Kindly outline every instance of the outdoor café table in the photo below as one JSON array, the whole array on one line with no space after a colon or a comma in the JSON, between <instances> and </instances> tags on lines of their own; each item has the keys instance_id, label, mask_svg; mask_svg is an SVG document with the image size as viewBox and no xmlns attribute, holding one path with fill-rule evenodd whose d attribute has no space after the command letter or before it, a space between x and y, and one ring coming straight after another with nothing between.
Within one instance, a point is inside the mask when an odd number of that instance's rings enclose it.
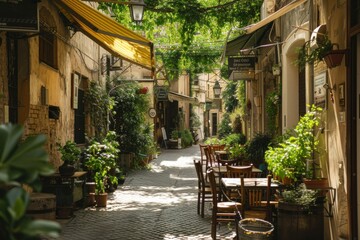
<instances>
[{"instance_id":1,"label":"outdoor caf\u00e9 table","mask_svg":"<svg viewBox=\"0 0 360 240\"><path fill-rule=\"evenodd\" d=\"M221 178L220 187L221 191L220 191L223 196L227 199L230 199L230 196L228 195L229 191L236 189L239 189L241 185L241 179L239 178ZM268 178L243 178L244 182L244 190L249 189L254 189L252 190L259 189L266 190L268 186ZM270 188L275 190L281 188L282 185L278 182L275 182L271 181L271 183Z\"/></svg>"},{"instance_id":2,"label":"outdoor caf\u00e9 table","mask_svg":"<svg viewBox=\"0 0 360 240\"><path fill-rule=\"evenodd\" d=\"M221 178L221 191L224 196L226 196L226 192L230 190L239 189L240 185L241 187L241 182L240 178L223 178L225 177ZM258 188L260 189L267 188L267 178L244 178L244 189L251 188ZM282 184L278 182L273 182L272 180L270 187L273 189L278 189L282 187Z\"/></svg>"},{"instance_id":3,"label":"outdoor caf\u00e9 table","mask_svg":"<svg viewBox=\"0 0 360 240\"><path fill-rule=\"evenodd\" d=\"M223 176L227 173L227 165L223 166L219 165L221 166L215 167L213 169L214 173L217 174L222 177ZM252 172L254 176L260 176L262 172L263 171L253 166L252 168Z\"/></svg>"},{"instance_id":4,"label":"outdoor caf\u00e9 table","mask_svg":"<svg viewBox=\"0 0 360 240\"><path fill-rule=\"evenodd\" d=\"M260 188L267 188L267 178L244 178L244 187L245 189L251 187L251 188L255 187ZM233 189L237 189L241 184L240 178L223 178L225 177L221 178L221 184L224 189L229 190ZM281 187L282 185L278 182L271 182L271 188L272 188L276 189Z\"/></svg>"}]
</instances>

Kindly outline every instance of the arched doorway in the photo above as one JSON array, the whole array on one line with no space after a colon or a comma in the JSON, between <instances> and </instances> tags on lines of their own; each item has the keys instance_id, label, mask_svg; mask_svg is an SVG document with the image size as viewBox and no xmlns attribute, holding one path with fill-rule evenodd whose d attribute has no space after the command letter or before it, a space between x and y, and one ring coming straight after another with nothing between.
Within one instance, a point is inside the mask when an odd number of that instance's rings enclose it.
<instances>
[{"instance_id":1,"label":"arched doorway","mask_svg":"<svg viewBox=\"0 0 360 240\"><path fill-rule=\"evenodd\" d=\"M296 62L298 55L298 49L302 47L308 34L308 33L304 31L300 31L290 35L295 36L292 40L287 41L283 46L283 56L282 95L282 132L286 131L286 129L290 129L295 127L298 121L300 116L306 112L306 104L310 102L306 95L307 92L310 92L309 85L306 84L306 69L300 69Z\"/></svg>"}]
</instances>

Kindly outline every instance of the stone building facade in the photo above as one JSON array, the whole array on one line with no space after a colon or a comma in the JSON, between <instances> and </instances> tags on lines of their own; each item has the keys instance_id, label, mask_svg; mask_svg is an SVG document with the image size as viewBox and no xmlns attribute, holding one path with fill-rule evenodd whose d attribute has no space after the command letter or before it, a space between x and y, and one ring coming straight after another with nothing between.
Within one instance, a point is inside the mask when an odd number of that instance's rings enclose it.
<instances>
[{"instance_id":1,"label":"stone building facade","mask_svg":"<svg viewBox=\"0 0 360 240\"><path fill-rule=\"evenodd\" d=\"M309 105L316 104L324 109L321 118L321 123L317 132L317 136L320 141L319 151L315 156L320 162L319 176L328 178L329 184L337 193L330 193L330 199L334 198L331 217L324 218L325 228L325 239L359 239L360 200L359 179L359 122L359 86L360 40L359 2L351 0L330 1L322 0L309 0L285 1L269 0L264 2L263 14L268 10L267 5L274 7L274 11L263 18L260 22L245 28L246 35L239 37L238 41L229 42L227 50L230 56L235 53L232 48L234 43L238 44L238 51L255 47L258 58L253 82L248 84L247 91L250 101L255 94L261 96L261 105L258 112L252 111L251 125L254 130L267 131L267 125L265 100L271 89L273 82L281 84L281 107L277 121L281 134L295 127L300 117L309 109ZM307 64L303 70L296 64L300 48L318 34L320 36L326 35L331 42L336 45L335 49L343 50L343 58L339 66L328 66L323 60L313 64ZM241 45L244 40L251 41L251 37L260 38L266 42L257 42ZM275 65L280 66L280 75L275 76L269 68ZM269 34L261 35L262 31L269 23L271 27Z\"/></svg>"},{"instance_id":2,"label":"stone building facade","mask_svg":"<svg viewBox=\"0 0 360 240\"><path fill-rule=\"evenodd\" d=\"M105 49L106 45L89 38L87 34L71 27L66 17L57 3L66 1L52 1L44 0L37 3L39 14L39 32L33 32L5 30L0 32L0 123L16 123L24 126L25 137L36 134L44 134L47 138L46 148L50 157L50 161L56 169L61 164L60 155L57 149L57 143L64 143L68 140L73 140L80 145L85 144L85 135L90 137L94 134L94 130L90 123L90 117L86 110L86 105L84 101L84 95L93 80L104 87L107 76L107 70L104 64L104 57L114 55ZM124 78L134 80L134 75L139 76L135 80L151 74L151 70L146 70L124 61ZM86 3L86 6L96 9L98 3ZM76 5L85 3L76 0ZM111 71L111 75L119 74ZM152 87L152 81L149 86Z\"/></svg>"}]
</instances>

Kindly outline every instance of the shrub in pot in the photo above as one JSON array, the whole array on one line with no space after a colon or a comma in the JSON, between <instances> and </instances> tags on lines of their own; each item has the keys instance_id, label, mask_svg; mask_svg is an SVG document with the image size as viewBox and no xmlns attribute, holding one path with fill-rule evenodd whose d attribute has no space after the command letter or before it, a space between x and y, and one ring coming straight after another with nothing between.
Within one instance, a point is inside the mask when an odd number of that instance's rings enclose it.
<instances>
[{"instance_id":1,"label":"shrub in pot","mask_svg":"<svg viewBox=\"0 0 360 240\"><path fill-rule=\"evenodd\" d=\"M117 179L115 175L111 174L112 170L116 168L116 160L118 156L118 145L115 139L116 135L114 131L109 131L106 136L104 140L101 142L94 140L92 140L90 144L86 150L86 157L85 166L93 172L95 183L95 197L103 196L107 196L106 189L107 184L117 184ZM96 204L100 207L105 205Z\"/></svg>"},{"instance_id":2,"label":"shrub in pot","mask_svg":"<svg viewBox=\"0 0 360 240\"><path fill-rule=\"evenodd\" d=\"M73 175L75 171L75 167L74 164L79 160L81 152L81 148L77 147L76 143L70 140L69 140L63 145L62 146L59 142L57 145L58 145L58 150L59 150L61 154L61 158L64 164L59 167L59 173L64 176L69 176Z\"/></svg>"},{"instance_id":3,"label":"shrub in pot","mask_svg":"<svg viewBox=\"0 0 360 240\"><path fill-rule=\"evenodd\" d=\"M305 115L301 117L297 125L294 130L294 135L286 138L275 147L270 147L265 153L265 160L268 165L268 169L275 175L281 178L289 178L295 181L298 181L308 174L307 169L307 160L313 158L313 154L317 149L319 142L315 137L314 128L318 126L320 122L320 113L322 109L313 105ZM316 177L313 174L312 177Z\"/></svg>"},{"instance_id":4,"label":"shrub in pot","mask_svg":"<svg viewBox=\"0 0 360 240\"><path fill-rule=\"evenodd\" d=\"M292 239L296 240L311 239L324 239L324 210L323 205L325 197L319 196L318 191L308 189L301 183L299 186L291 189L285 190L280 194L278 209L278 239Z\"/></svg>"}]
</instances>

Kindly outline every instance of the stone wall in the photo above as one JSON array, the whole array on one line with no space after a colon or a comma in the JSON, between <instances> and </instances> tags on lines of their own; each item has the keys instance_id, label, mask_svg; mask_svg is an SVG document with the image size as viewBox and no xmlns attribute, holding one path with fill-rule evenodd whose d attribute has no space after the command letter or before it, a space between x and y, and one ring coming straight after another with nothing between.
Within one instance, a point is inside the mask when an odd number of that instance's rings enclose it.
<instances>
[{"instance_id":1,"label":"stone wall","mask_svg":"<svg viewBox=\"0 0 360 240\"><path fill-rule=\"evenodd\" d=\"M48 110L49 112L48 106L34 105L30 105L29 117L27 119L24 124L24 137L29 137L27 136L42 134L46 136L47 140L45 147L49 155L49 160L52 165L57 169L58 166L62 164L59 153L56 146L57 138L59 135L57 130L58 120L53 119L49 119L48 114Z\"/></svg>"}]
</instances>

